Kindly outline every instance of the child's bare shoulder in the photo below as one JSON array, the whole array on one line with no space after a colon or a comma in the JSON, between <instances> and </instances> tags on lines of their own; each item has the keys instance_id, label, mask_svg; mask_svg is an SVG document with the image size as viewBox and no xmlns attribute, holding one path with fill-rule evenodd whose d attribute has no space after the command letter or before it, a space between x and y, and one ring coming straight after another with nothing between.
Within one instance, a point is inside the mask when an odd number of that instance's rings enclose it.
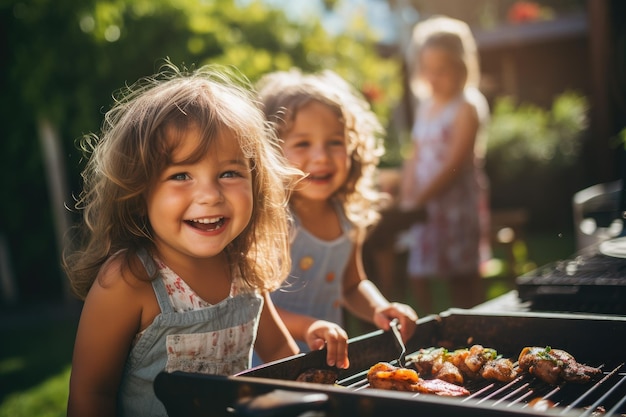
<instances>
[{"instance_id":1,"label":"child's bare shoulder","mask_svg":"<svg viewBox=\"0 0 626 417\"><path fill-rule=\"evenodd\" d=\"M91 311L107 317L112 322L116 322L121 329L126 329L129 335L147 327L160 312L159 306L150 280L139 259L135 257L130 258L130 266L123 255L118 254L111 257L102 267L85 301Z\"/></svg>"},{"instance_id":2,"label":"child's bare shoulder","mask_svg":"<svg viewBox=\"0 0 626 417\"><path fill-rule=\"evenodd\" d=\"M95 287L116 297L123 296L135 297L147 291L152 294L152 288L150 279L145 271L138 258L132 256L127 263L124 253L118 253L107 260L103 265L94 283Z\"/></svg>"},{"instance_id":3,"label":"child's bare shoulder","mask_svg":"<svg viewBox=\"0 0 626 417\"><path fill-rule=\"evenodd\" d=\"M473 120L477 120L479 117L479 111L475 103L469 100L465 99L462 100L458 109L457 116L457 122L461 121Z\"/></svg>"},{"instance_id":4,"label":"child's bare shoulder","mask_svg":"<svg viewBox=\"0 0 626 417\"><path fill-rule=\"evenodd\" d=\"M475 113L481 118L489 112L489 106L486 98L477 88L469 87L464 92L463 96L463 100L464 104L472 108Z\"/></svg>"}]
</instances>

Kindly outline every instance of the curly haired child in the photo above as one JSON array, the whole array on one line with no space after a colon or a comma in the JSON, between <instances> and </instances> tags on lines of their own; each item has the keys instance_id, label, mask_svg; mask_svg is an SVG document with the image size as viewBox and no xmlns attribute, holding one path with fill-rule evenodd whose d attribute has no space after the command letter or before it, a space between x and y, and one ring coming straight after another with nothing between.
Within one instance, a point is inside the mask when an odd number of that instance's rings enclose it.
<instances>
[{"instance_id":1,"label":"curly haired child","mask_svg":"<svg viewBox=\"0 0 626 417\"><path fill-rule=\"evenodd\" d=\"M291 195L289 204L295 221L291 246L292 267L288 278L279 290L273 292L271 296L285 324L303 349L317 349L326 341L312 338L303 331L318 319L337 324L335 330L329 329L328 335L331 339L345 336L343 306L358 317L387 331L391 319L399 318L403 338L408 339L415 331L417 315L407 304L389 302L366 276L362 264L362 246L367 228L378 220L378 205L380 196L375 187L374 176L376 166L383 151L380 138L383 132L380 124L365 99L341 77L329 70L314 74L305 74L295 69L290 71L271 73L262 78L257 85L261 102L267 118L279 136L283 152L290 164L306 173L305 179L299 182Z\"/></svg>"},{"instance_id":2,"label":"curly haired child","mask_svg":"<svg viewBox=\"0 0 626 417\"><path fill-rule=\"evenodd\" d=\"M228 375L249 368L253 349L265 360L274 360L297 353L297 346L277 314L267 293L278 287L290 269L286 188L300 175L285 164L273 136L242 78L217 68L203 67L187 73L168 63L156 76L144 78L122 92L112 109L107 112L100 136L86 135L82 147L91 154L83 175L84 187L76 206L83 212L82 233L75 237L80 247L64 256L64 265L77 295L84 301L74 349L67 416L166 416L166 409L155 396L152 385L158 372L184 371Z\"/></svg>"}]
</instances>

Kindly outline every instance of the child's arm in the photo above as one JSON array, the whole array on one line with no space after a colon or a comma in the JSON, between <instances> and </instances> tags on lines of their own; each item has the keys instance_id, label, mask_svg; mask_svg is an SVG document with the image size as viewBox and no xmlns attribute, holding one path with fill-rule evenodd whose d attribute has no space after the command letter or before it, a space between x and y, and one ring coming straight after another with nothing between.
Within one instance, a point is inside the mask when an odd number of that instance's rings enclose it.
<instances>
[{"instance_id":1,"label":"child's arm","mask_svg":"<svg viewBox=\"0 0 626 417\"><path fill-rule=\"evenodd\" d=\"M317 350L327 347L327 365L345 369L349 367L348 350L347 346L348 336L345 330L340 326L335 323L323 320L319 320L313 317L294 313L277 307L277 310L292 336L296 339L305 341L311 350Z\"/></svg>"},{"instance_id":2,"label":"child's arm","mask_svg":"<svg viewBox=\"0 0 626 417\"><path fill-rule=\"evenodd\" d=\"M257 337L255 345L255 351L264 362L267 362L287 357L298 353L299 349L279 315L268 293L263 293L264 303L260 318Z\"/></svg>"},{"instance_id":3,"label":"child's arm","mask_svg":"<svg viewBox=\"0 0 626 417\"><path fill-rule=\"evenodd\" d=\"M343 295L345 307L358 317L374 324L380 329L389 330L389 322L395 318L399 319L401 333L405 341L411 337L416 329L417 313L410 306L400 303L391 303L383 296L373 282L367 279L362 262L362 236L357 241L346 270L343 285Z\"/></svg>"},{"instance_id":4,"label":"child's arm","mask_svg":"<svg viewBox=\"0 0 626 417\"><path fill-rule=\"evenodd\" d=\"M71 374L67 416L116 416L117 394L124 366L132 341L140 326L142 313L142 303L147 295L146 288L154 295L149 282L138 281L133 277L122 277L119 271L119 263L114 262L104 269L104 273L94 283L85 301L81 315L75 342Z\"/></svg>"},{"instance_id":5,"label":"child's arm","mask_svg":"<svg viewBox=\"0 0 626 417\"><path fill-rule=\"evenodd\" d=\"M406 158L402 167L402 173L399 194L399 203L401 208L414 208L413 200L416 192L415 189L415 167L418 150L417 144L413 142L410 155Z\"/></svg>"},{"instance_id":6,"label":"child's arm","mask_svg":"<svg viewBox=\"0 0 626 417\"><path fill-rule=\"evenodd\" d=\"M463 165L473 158L474 152L474 147L479 126L479 121L477 112L475 107L465 101L461 106L454 122L451 137L448 157L441 170L425 188L419 191L417 195L412 197L412 206L420 206L432 198L443 192L462 171Z\"/></svg>"}]
</instances>

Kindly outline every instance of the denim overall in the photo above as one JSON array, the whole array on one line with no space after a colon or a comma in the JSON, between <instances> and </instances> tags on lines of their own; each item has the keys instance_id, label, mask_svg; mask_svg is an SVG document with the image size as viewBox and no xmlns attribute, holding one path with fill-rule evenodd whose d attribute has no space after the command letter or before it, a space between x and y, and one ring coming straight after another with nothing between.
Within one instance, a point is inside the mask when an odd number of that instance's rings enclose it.
<instances>
[{"instance_id":1,"label":"denim overall","mask_svg":"<svg viewBox=\"0 0 626 417\"><path fill-rule=\"evenodd\" d=\"M159 273L152 283L161 311L132 348L126 363L118 398L118 415L132 417L148 416L152 417L167 416L166 410L154 393L153 382L158 373L165 370L171 372L177 370L210 374L231 375L249 368L263 300L257 293L247 292L228 297L219 303L202 309L183 312L174 311L169 301L167 290ZM151 257L141 252L139 256L151 277L157 268Z\"/></svg>"},{"instance_id":2,"label":"denim overall","mask_svg":"<svg viewBox=\"0 0 626 417\"><path fill-rule=\"evenodd\" d=\"M279 290L272 292L271 297L275 305L289 311L314 317L318 319L326 320L343 326L343 314L342 305L343 283L344 274L354 246L351 236L353 225L346 217L340 205L336 203L336 210L339 217L343 234L332 241L321 240L302 227L298 218L294 214L295 226L295 236L291 244L291 252L292 268L289 276ZM303 341L297 341L302 352L310 351Z\"/></svg>"}]
</instances>

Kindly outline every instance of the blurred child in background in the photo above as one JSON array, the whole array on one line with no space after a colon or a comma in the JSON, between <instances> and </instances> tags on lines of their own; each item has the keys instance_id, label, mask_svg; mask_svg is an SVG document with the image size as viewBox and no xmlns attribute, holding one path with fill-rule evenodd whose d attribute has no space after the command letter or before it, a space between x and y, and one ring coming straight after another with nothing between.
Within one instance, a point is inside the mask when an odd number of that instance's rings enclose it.
<instances>
[{"instance_id":1,"label":"blurred child in background","mask_svg":"<svg viewBox=\"0 0 626 417\"><path fill-rule=\"evenodd\" d=\"M424 207L427 212L426 221L412 226L408 265L408 273L419 313L433 313L431 283L432 279L442 279L448 287L452 305L456 307L468 308L480 303L484 298L480 273L481 251L488 254L488 248L484 247L488 218L487 183L483 168L485 149L485 129L490 114L485 97L478 91L479 70L476 46L469 27L463 22L445 17L434 17L417 24L414 30L407 57L410 74L410 84L418 105L412 133L413 151L405 162L400 204L405 208Z\"/></svg>"}]
</instances>

